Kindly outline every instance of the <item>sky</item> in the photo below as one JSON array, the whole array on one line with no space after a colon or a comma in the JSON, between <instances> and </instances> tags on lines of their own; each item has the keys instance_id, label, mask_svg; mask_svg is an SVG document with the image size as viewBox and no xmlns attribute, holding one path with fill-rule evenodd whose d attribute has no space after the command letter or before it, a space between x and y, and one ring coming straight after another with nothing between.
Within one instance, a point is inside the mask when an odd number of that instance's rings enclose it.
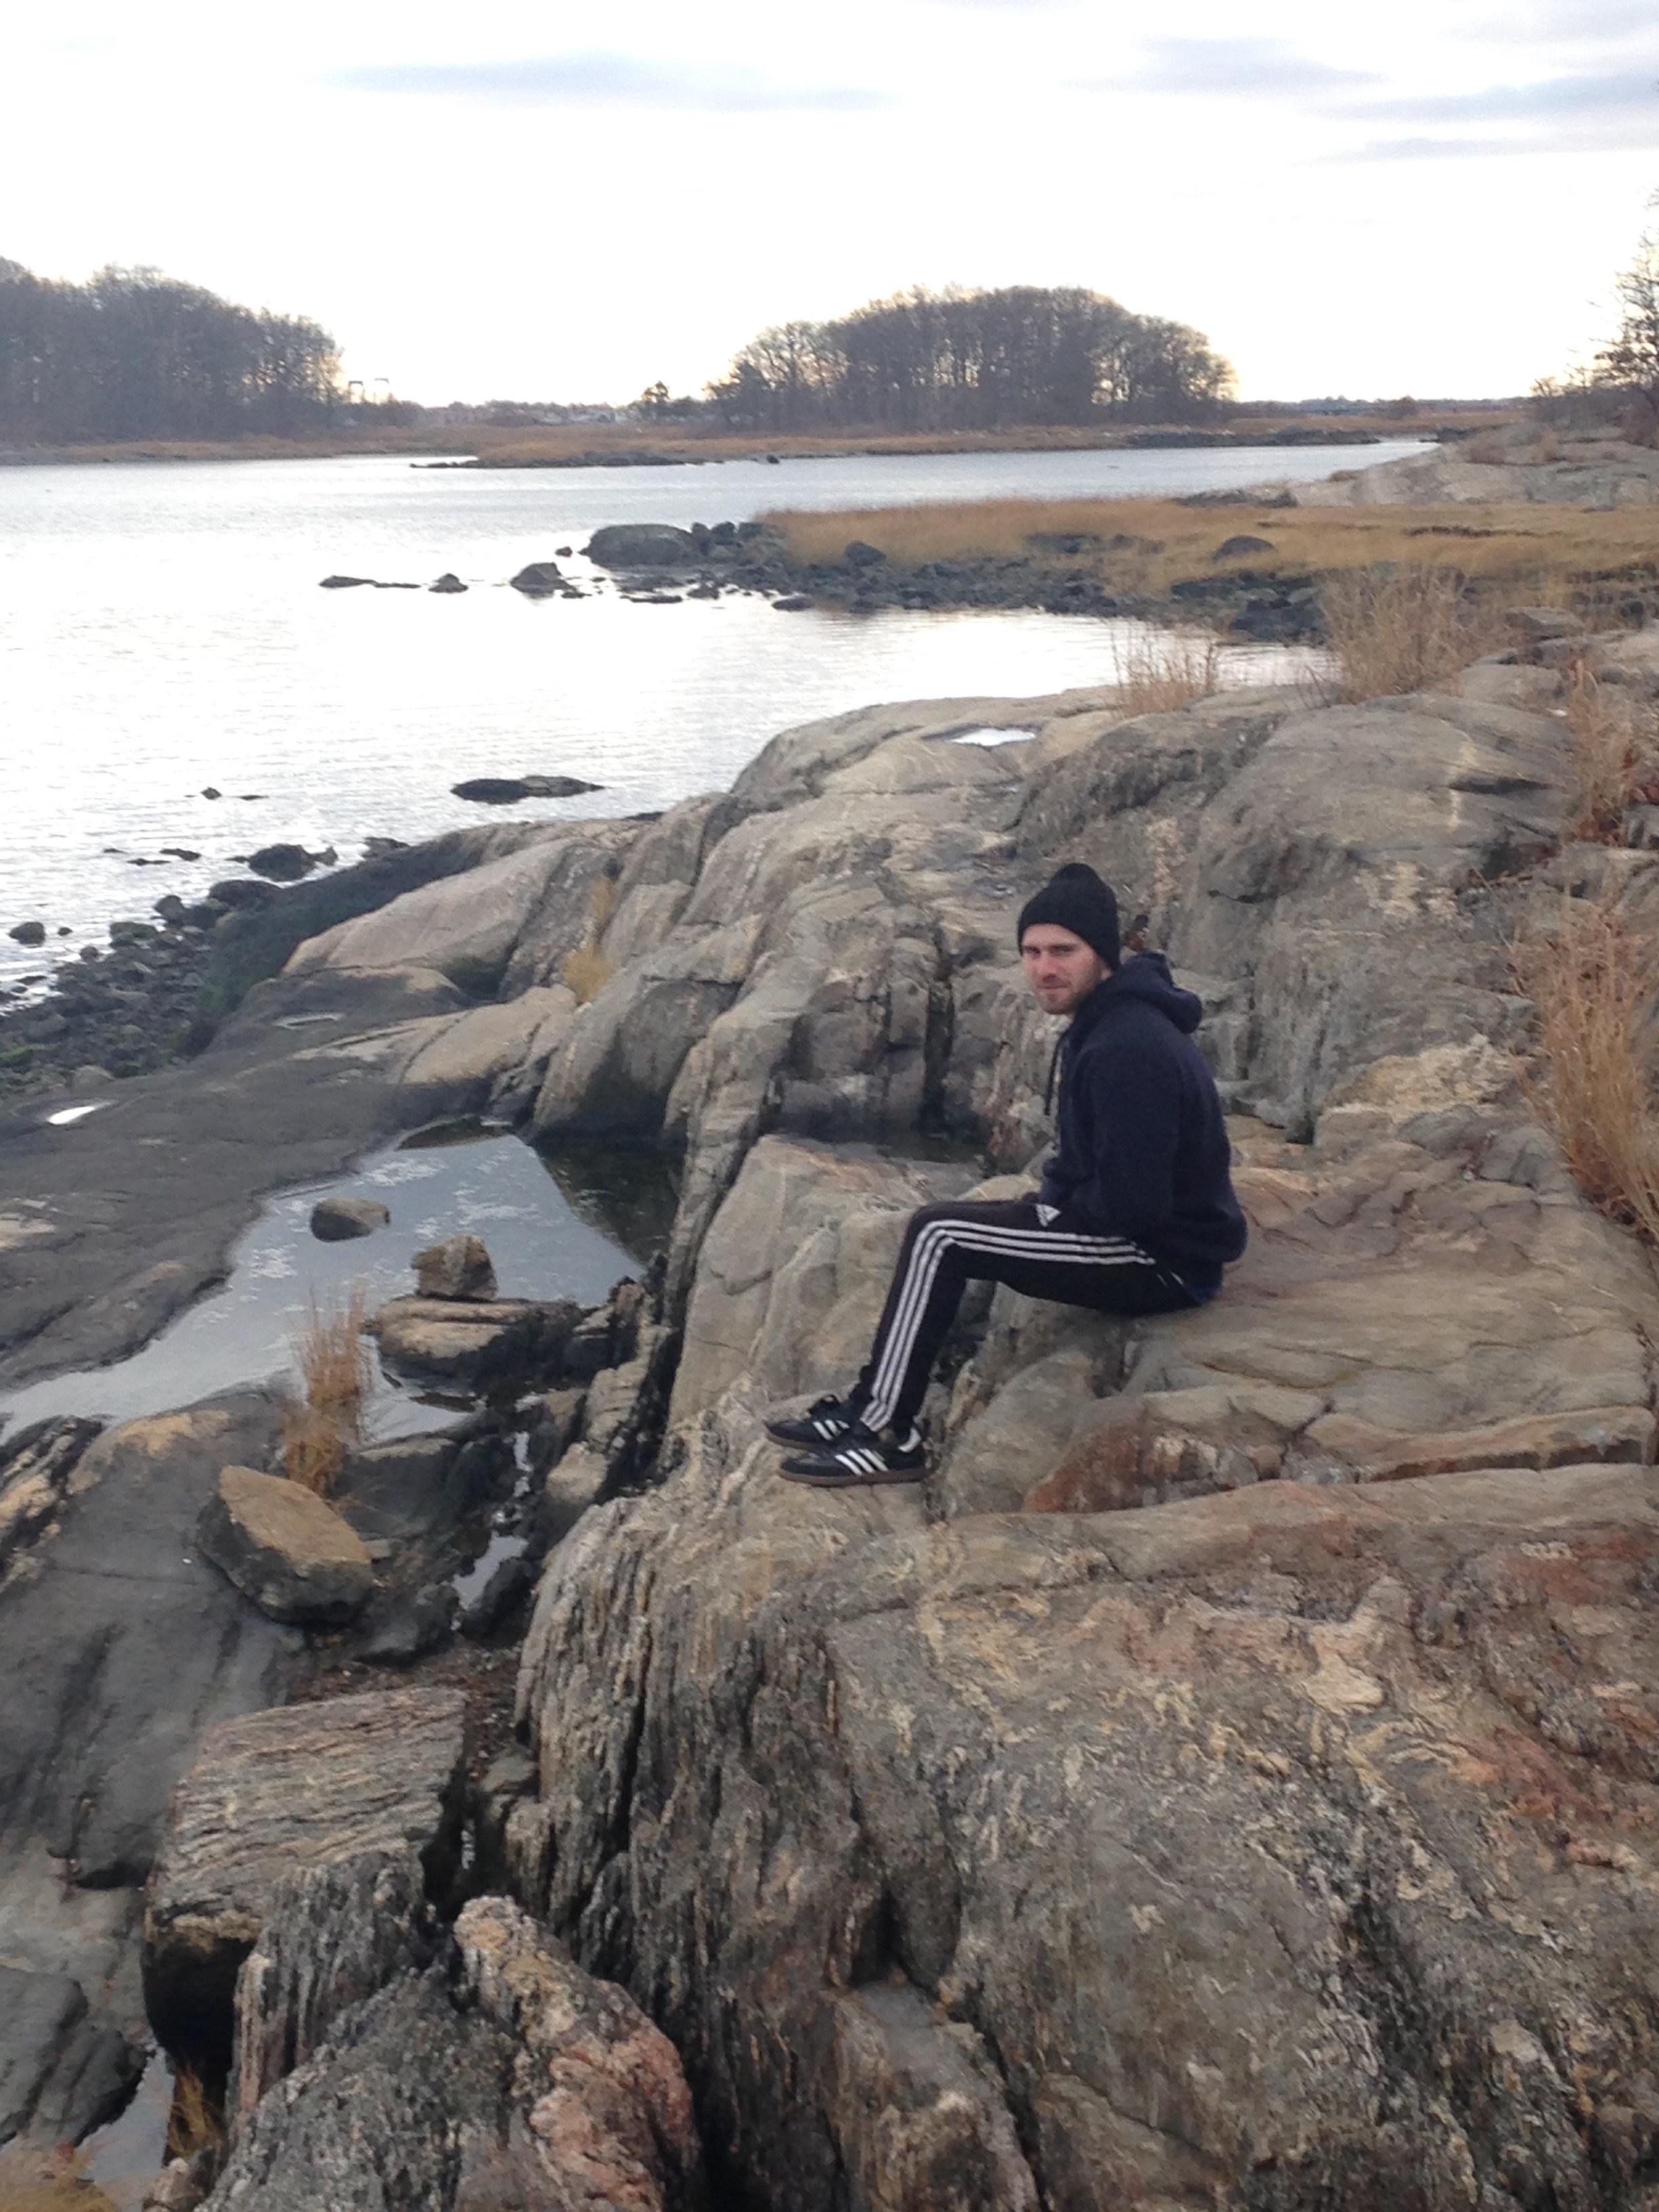
<instances>
[{"instance_id":1,"label":"sky","mask_svg":"<svg viewBox=\"0 0 1659 2212\"><path fill-rule=\"evenodd\" d=\"M1631 258L1659 179L1659 0L1396 0L1386 9L1333 9L1327 0L863 0L634 1L625 9L508 0L351 9L307 0L255 10L210 0L84 0L8 24L0 171L0 252L46 275L81 278L107 262L155 266L249 304L310 314L337 336L349 374L416 400L626 399L656 380L696 392L763 325L829 317L909 285L1079 284L1197 326L1236 367L1243 398L1509 395L1590 355L1615 320L1613 277Z\"/></svg>"}]
</instances>

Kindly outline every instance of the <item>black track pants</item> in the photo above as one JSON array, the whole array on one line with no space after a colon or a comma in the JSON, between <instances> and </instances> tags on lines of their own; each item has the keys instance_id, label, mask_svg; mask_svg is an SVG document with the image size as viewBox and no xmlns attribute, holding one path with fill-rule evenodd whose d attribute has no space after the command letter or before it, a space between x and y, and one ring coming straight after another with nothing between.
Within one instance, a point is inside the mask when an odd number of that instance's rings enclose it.
<instances>
[{"instance_id":1,"label":"black track pants","mask_svg":"<svg viewBox=\"0 0 1659 2212\"><path fill-rule=\"evenodd\" d=\"M910 1219L870 1357L858 1382L865 1423L872 1429L910 1423L921 1404L933 1366L969 1279L991 1279L1027 1296L1132 1316L1180 1310L1193 1304L1177 1279L1127 1238L1091 1235L1042 1224L1035 1200L936 1204L920 1210Z\"/></svg>"}]
</instances>

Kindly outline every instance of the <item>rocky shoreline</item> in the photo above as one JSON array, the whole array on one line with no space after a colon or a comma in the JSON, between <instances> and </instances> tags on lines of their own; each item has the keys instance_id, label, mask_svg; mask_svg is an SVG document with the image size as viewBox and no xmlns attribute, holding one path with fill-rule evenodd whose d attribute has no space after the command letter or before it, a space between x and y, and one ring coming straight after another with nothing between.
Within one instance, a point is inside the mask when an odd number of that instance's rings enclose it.
<instances>
[{"instance_id":1,"label":"rocky shoreline","mask_svg":"<svg viewBox=\"0 0 1659 2212\"><path fill-rule=\"evenodd\" d=\"M590 1311L498 1299L474 1252L440 1247L376 1322L382 1354L488 1399L432 1435L355 1452L326 1507L285 1515L279 1408L246 1389L147 1420L0 1436L0 1664L31 1690L0 1717L0 2136L43 2155L117 2110L150 2031L222 2089L226 2139L183 2154L151 2193L158 2209L606 2203L674 2212L724 2199L768 2212L1273 2211L1636 2211L1657 2152L1655 1856L1656 1279L1647 1248L1583 1200L1514 1072L1532 1017L1508 967L1508 939L1589 892L1648 935L1659 921L1659 853L1575 843L1563 667L1506 657L1469 669L1459 691L1319 708L1291 690L1235 692L1133 719L1111 690L868 708L781 734L734 784L653 819L471 830L389 860L401 876L306 885L237 959L265 970L192 1063L135 1076L88 1122L0 1128L0 1386L121 1356L200 1291L256 1200L443 1113L486 1112L550 1146L600 1135L678 1162L678 1211L657 1273ZM1213 1306L1131 1325L999 1295L967 1317L933 1397L925 1485L829 1496L778 1483L760 1414L844 1378L864 1342L908 1210L932 1195L1026 1187L1051 1036L1015 962L1011 922L1030 885L1069 857L1117 880L1200 998L1253 1243ZM429 1595L508 1506L535 1534L474 1640ZM1659 629L1574 640L1598 682L1659 698Z\"/></svg>"},{"instance_id":2,"label":"rocky shoreline","mask_svg":"<svg viewBox=\"0 0 1659 2212\"><path fill-rule=\"evenodd\" d=\"M767 523L722 524L684 531L665 525L615 526L595 534L589 556L623 579L623 587L636 596L654 592L658 603L715 599L728 591L769 596L781 612L797 612L822 603L861 616L895 607L913 611L1028 608L1053 614L1130 617L1162 627L1203 625L1250 642L1321 643L1326 635L1316 576L1237 565L1177 586L1168 594L1109 591L1090 566L1090 555L1115 548L1093 538L1060 535L1018 556L907 563L890 561L879 545L854 539L836 562L810 562L793 559L784 534ZM1200 494L1177 503L1199 508L1291 504L1271 491L1264 495ZM550 591L573 586L545 577L556 562L533 564L544 580L520 587Z\"/></svg>"}]
</instances>

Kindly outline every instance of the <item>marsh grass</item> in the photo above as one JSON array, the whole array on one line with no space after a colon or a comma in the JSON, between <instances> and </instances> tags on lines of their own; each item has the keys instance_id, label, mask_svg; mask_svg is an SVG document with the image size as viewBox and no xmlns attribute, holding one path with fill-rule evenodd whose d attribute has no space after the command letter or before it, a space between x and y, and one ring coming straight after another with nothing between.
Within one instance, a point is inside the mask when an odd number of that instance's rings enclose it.
<instances>
[{"instance_id":1,"label":"marsh grass","mask_svg":"<svg viewBox=\"0 0 1659 2212\"><path fill-rule=\"evenodd\" d=\"M1216 691L1221 684L1219 642L1212 636L1161 638L1154 635L1127 643L1116 651L1116 683L1123 711L1128 717L1175 711Z\"/></svg>"},{"instance_id":2,"label":"marsh grass","mask_svg":"<svg viewBox=\"0 0 1659 2212\"><path fill-rule=\"evenodd\" d=\"M1455 568L1484 595L1503 594L1506 604L1536 603L1558 593L1571 595L1557 602L1583 605L1612 579L1656 573L1651 509L1630 508L1605 513L1545 504L1207 508L1183 507L1177 500L1011 501L813 514L776 512L764 519L783 534L790 557L800 562L837 563L854 538L875 544L899 569L936 560L1054 558L1032 539L1092 539L1062 562L1069 569L1097 576L1106 588L1164 595L1176 583L1251 567L1280 575L1323 577L1388 563ZM1218 562L1219 544L1237 533L1262 537L1273 550L1240 561Z\"/></svg>"},{"instance_id":3,"label":"marsh grass","mask_svg":"<svg viewBox=\"0 0 1659 2212\"><path fill-rule=\"evenodd\" d=\"M1563 897L1551 928L1522 936L1511 951L1515 975L1536 1008L1537 1062L1520 1069L1523 1089L1557 1136L1576 1182L1593 1205L1659 1244L1659 1113L1656 1112L1648 1030L1659 984L1659 950L1652 939L1632 930L1606 902Z\"/></svg>"},{"instance_id":4,"label":"marsh grass","mask_svg":"<svg viewBox=\"0 0 1659 2212\"><path fill-rule=\"evenodd\" d=\"M308 1318L292 1340L295 1363L301 1377L303 1395L285 1403L281 1418L283 1469L289 1479L325 1498L331 1490L349 1449L362 1438L362 1405L373 1382L373 1358L364 1332L366 1295L362 1285L353 1285L343 1307L324 1307L313 1296Z\"/></svg>"},{"instance_id":5,"label":"marsh grass","mask_svg":"<svg viewBox=\"0 0 1659 2212\"><path fill-rule=\"evenodd\" d=\"M1644 740L1650 745L1653 735L1651 711L1643 715L1627 690L1601 684L1581 664L1571 669L1565 718L1571 738L1578 811L1570 834L1580 841L1623 844L1625 817L1638 794Z\"/></svg>"}]
</instances>

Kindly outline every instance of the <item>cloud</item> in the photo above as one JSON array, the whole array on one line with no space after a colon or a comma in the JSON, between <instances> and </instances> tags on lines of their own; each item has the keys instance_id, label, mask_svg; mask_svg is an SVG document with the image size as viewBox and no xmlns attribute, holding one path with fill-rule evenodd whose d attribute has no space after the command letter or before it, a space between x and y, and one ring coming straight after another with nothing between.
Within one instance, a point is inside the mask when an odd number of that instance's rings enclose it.
<instances>
[{"instance_id":1,"label":"cloud","mask_svg":"<svg viewBox=\"0 0 1659 2212\"><path fill-rule=\"evenodd\" d=\"M851 87L788 87L771 84L748 70L678 66L603 51L581 53L489 63L368 64L333 72L326 81L348 91L466 100L501 106L626 106L711 112L758 112L789 111L860 112L893 106L890 95Z\"/></svg>"},{"instance_id":2,"label":"cloud","mask_svg":"<svg viewBox=\"0 0 1659 2212\"><path fill-rule=\"evenodd\" d=\"M1352 117L1432 124L1437 122L1559 121L1574 116L1597 117L1620 111L1646 110L1659 121L1659 85L1651 69L1596 76L1583 75L1559 76L1526 85L1495 85L1467 94L1425 95L1348 104L1341 112Z\"/></svg>"},{"instance_id":3,"label":"cloud","mask_svg":"<svg viewBox=\"0 0 1659 2212\"><path fill-rule=\"evenodd\" d=\"M1188 94L1244 94L1324 93L1379 81L1373 73L1336 68L1297 51L1288 41L1275 38L1209 39L1164 38L1146 41L1142 66L1118 78L1093 80L1076 88Z\"/></svg>"},{"instance_id":4,"label":"cloud","mask_svg":"<svg viewBox=\"0 0 1659 2212\"><path fill-rule=\"evenodd\" d=\"M1620 36L1629 32L1651 29L1654 18L1652 0L1534 0L1534 4L1523 10L1518 21L1510 13L1498 28L1510 40L1517 35L1575 43Z\"/></svg>"}]
</instances>

